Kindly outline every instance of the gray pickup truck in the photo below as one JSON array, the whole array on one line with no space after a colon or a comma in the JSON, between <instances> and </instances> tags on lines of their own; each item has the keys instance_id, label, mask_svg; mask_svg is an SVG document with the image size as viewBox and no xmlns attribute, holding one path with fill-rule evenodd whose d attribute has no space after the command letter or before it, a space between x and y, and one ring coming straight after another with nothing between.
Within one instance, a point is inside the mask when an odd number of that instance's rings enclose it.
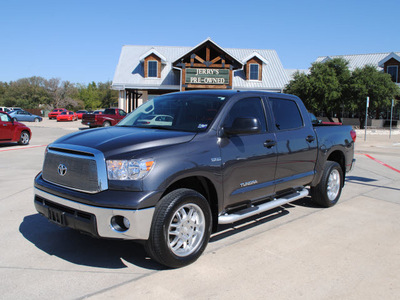
<instances>
[{"instance_id":1,"label":"gray pickup truck","mask_svg":"<svg viewBox=\"0 0 400 300\"><path fill-rule=\"evenodd\" d=\"M188 265L196 260L207 246L211 233L218 230L218 224L230 224L304 197L310 194L314 202L325 207L333 206L338 200L345 182L346 173L353 168L355 133L350 126L313 125L308 112L300 99L292 95L263 92L214 90L184 92L167 94L146 102L113 127L81 131L62 137L47 147L42 171L36 176L34 184L34 203L38 212L55 224L72 228L96 237L143 241L149 255L158 262L172 268Z\"/></svg>"}]
</instances>

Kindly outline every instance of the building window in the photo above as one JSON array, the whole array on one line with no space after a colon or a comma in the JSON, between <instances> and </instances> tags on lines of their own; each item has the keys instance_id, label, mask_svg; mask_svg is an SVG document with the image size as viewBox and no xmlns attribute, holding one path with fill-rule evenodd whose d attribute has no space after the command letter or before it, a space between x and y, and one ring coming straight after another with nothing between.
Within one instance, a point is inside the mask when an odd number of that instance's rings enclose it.
<instances>
[{"instance_id":1,"label":"building window","mask_svg":"<svg viewBox=\"0 0 400 300\"><path fill-rule=\"evenodd\" d=\"M257 64L250 64L250 80L259 80L259 65Z\"/></svg>"},{"instance_id":2,"label":"building window","mask_svg":"<svg viewBox=\"0 0 400 300\"><path fill-rule=\"evenodd\" d=\"M148 77L158 77L158 62L156 61L148 61Z\"/></svg>"},{"instance_id":3,"label":"building window","mask_svg":"<svg viewBox=\"0 0 400 300\"><path fill-rule=\"evenodd\" d=\"M394 82L398 82L398 66L388 66L387 69L387 73L391 75L393 83Z\"/></svg>"}]
</instances>

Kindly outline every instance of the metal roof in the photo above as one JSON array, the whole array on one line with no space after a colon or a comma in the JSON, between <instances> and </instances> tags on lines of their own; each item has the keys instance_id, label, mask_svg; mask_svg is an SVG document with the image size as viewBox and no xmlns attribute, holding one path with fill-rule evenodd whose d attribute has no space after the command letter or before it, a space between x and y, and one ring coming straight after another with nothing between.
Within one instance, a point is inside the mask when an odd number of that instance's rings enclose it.
<instances>
[{"instance_id":1,"label":"metal roof","mask_svg":"<svg viewBox=\"0 0 400 300\"><path fill-rule=\"evenodd\" d=\"M350 55L345 55L325 56L321 56L316 59L316 62L323 62L327 60L327 59L342 58L349 62L349 68L350 70L354 70L357 68L361 68L365 66L366 65L371 65L375 66L378 70L382 70L382 69L379 65L381 61L382 61L392 54L394 54L400 56L400 52L389 52L385 53L362 54Z\"/></svg>"},{"instance_id":2,"label":"metal roof","mask_svg":"<svg viewBox=\"0 0 400 300\"><path fill-rule=\"evenodd\" d=\"M117 89L121 90L126 88L143 89L161 89L180 90L180 70L173 68L172 63L192 50L194 47L158 46L149 46L127 45L122 47L120 57L115 72L112 85L113 89ZM233 71L233 89L243 89L241 90L256 89L274 91L281 91L289 81L289 79L275 50L257 49L220 48L239 61L243 61L246 58L255 53L262 57L268 64L263 63L262 74L262 81L251 81L245 79L245 74L243 69ZM144 54L152 52L151 51L157 52L165 58L166 63L162 65L161 78L144 78L144 69L143 65L140 61Z\"/></svg>"},{"instance_id":3,"label":"metal roof","mask_svg":"<svg viewBox=\"0 0 400 300\"><path fill-rule=\"evenodd\" d=\"M301 74L309 74L309 69L285 69L286 72L288 77L289 77L291 81L292 80L295 74L298 72Z\"/></svg>"}]
</instances>

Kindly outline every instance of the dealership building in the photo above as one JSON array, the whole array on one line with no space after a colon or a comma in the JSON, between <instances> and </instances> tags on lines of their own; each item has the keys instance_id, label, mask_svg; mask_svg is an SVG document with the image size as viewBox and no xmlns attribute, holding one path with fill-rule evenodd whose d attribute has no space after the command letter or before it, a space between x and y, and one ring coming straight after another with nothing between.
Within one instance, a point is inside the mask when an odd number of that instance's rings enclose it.
<instances>
[{"instance_id":1,"label":"dealership building","mask_svg":"<svg viewBox=\"0 0 400 300\"><path fill-rule=\"evenodd\" d=\"M123 46L112 84L112 88L119 91L118 107L129 112L148 100L165 93L198 89L217 89L260 90L276 92L282 92L284 88L290 79L290 71L284 69L280 60L275 50L223 48L209 38L194 47L158 46L147 46L129 45Z\"/></svg>"}]
</instances>

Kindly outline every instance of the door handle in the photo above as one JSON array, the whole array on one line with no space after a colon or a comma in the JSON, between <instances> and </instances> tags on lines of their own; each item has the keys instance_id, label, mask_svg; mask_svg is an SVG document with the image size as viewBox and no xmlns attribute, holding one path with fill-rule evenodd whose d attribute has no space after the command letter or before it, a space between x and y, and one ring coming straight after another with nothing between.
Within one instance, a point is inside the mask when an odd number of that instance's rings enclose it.
<instances>
[{"instance_id":1,"label":"door handle","mask_svg":"<svg viewBox=\"0 0 400 300\"><path fill-rule=\"evenodd\" d=\"M310 136L307 136L306 141L310 143L314 141L315 139L316 138L312 135L308 135Z\"/></svg>"},{"instance_id":2,"label":"door handle","mask_svg":"<svg viewBox=\"0 0 400 300\"><path fill-rule=\"evenodd\" d=\"M264 143L264 147L269 148L271 148L276 145L276 141L272 140L266 140Z\"/></svg>"}]
</instances>

